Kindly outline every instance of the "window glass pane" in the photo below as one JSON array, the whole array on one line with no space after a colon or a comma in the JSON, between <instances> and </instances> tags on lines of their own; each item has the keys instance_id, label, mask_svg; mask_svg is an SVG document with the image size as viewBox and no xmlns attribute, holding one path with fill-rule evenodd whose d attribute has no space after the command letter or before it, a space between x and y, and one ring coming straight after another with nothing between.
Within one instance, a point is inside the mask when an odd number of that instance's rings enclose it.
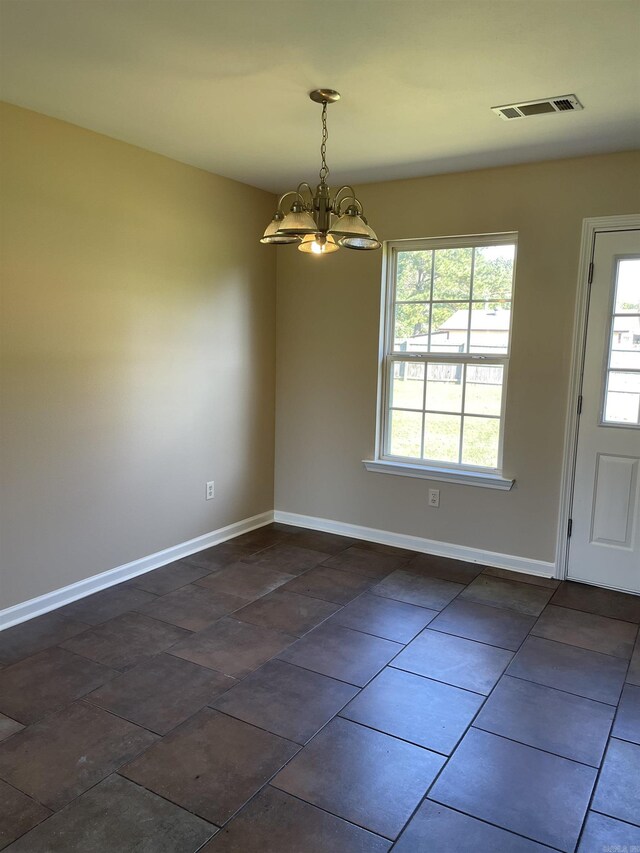
<instances>
[{"instance_id":1,"label":"window glass pane","mask_svg":"<svg viewBox=\"0 0 640 853\"><path fill-rule=\"evenodd\" d=\"M421 454L422 413L391 410L390 415L390 432L389 451L390 455L418 458Z\"/></svg>"},{"instance_id":2,"label":"window glass pane","mask_svg":"<svg viewBox=\"0 0 640 853\"><path fill-rule=\"evenodd\" d=\"M467 348L468 322L468 305L457 303L432 303L432 321L431 352L450 353L458 353L465 352Z\"/></svg>"},{"instance_id":3,"label":"window glass pane","mask_svg":"<svg viewBox=\"0 0 640 853\"><path fill-rule=\"evenodd\" d=\"M610 367L614 369L631 370L640 370L640 345L633 350L612 350L610 358Z\"/></svg>"},{"instance_id":4,"label":"window glass pane","mask_svg":"<svg viewBox=\"0 0 640 853\"><path fill-rule=\"evenodd\" d=\"M462 460L463 464L473 465L493 468L497 468L498 456L499 428L500 424L499 419L494 419L475 417L465 417L464 421L463 444Z\"/></svg>"},{"instance_id":5,"label":"window glass pane","mask_svg":"<svg viewBox=\"0 0 640 853\"><path fill-rule=\"evenodd\" d=\"M459 444L461 424L461 417L454 415L443 415L426 413L425 419L424 457L435 461L459 463Z\"/></svg>"},{"instance_id":6,"label":"window glass pane","mask_svg":"<svg viewBox=\"0 0 640 853\"><path fill-rule=\"evenodd\" d=\"M394 408L423 409L424 379L425 365L420 363L403 362L393 362L392 369L391 398L390 405Z\"/></svg>"},{"instance_id":7,"label":"window glass pane","mask_svg":"<svg viewBox=\"0 0 640 853\"><path fill-rule=\"evenodd\" d=\"M477 247L475 251L473 286L473 299L492 300L505 299L509 300L512 294L513 270L515 251L515 245L509 245Z\"/></svg>"},{"instance_id":8,"label":"window glass pane","mask_svg":"<svg viewBox=\"0 0 640 853\"><path fill-rule=\"evenodd\" d=\"M418 303L401 303L396 305L395 310L394 348L396 352L428 351L429 318L429 305Z\"/></svg>"},{"instance_id":9,"label":"window glass pane","mask_svg":"<svg viewBox=\"0 0 640 853\"><path fill-rule=\"evenodd\" d=\"M640 317L632 315L622 315L613 317L613 324L609 367L614 368L634 370L640 370Z\"/></svg>"},{"instance_id":10,"label":"window glass pane","mask_svg":"<svg viewBox=\"0 0 640 853\"><path fill-rule=\"evenodd\" d=\"M611 371L608 377L608 385L605 404L605 421L615 423L640 424L640 374L627 373Z\"/></svg>"},{"instance_id":11,"label":"window glass pane","mask_svg":"<svg viewBox=\"0 0 640 853\"><path fill-rule=\"evenodd\" d=\"M508 350L511 307L509 302L502 303L496 302L472 302L470 343L469 351L475 353L496 353L505 354Z\"/></svg>"},{"instance_id":12,"label":"window glass pane","mask_svg":"<svg viewBox=\"0 0 640 853\"><path fill-rule=\"evenodd\" d=\"M460 412L462 407L462 386L464 374L464 365L451 363L429 363L427 373L426 408L430 410L453 412Z\"/></svg>"},{"instance_id":13,"label":"window glass pane","mask_svg":"<svg viewBox=\"0 0 640 853\"><path fill-rule=\"evenodd\" d=\"M500 416L501 412L503 369L502 365L468 365L466 373L465 406L465 413Z\"/></svg>"},{"instance_id":14,"label":"window glass pane","mask_svg":"<svg viewBox=\"0 0 640 853\"><path fill-rule=\"evenodd\" d=\"M396 301L430 300L432 256L432 250L423 251L397 252L396 282Z\"/></svg>"},{"instance_id":15,"label":"window glass pane","mask_svg":"<svg viewBox=\"0 0 640 853\"><path fill-rule=\"evenodd\" d=\"M615 314L630 313L640 314L640 259L621 259L618 263L618 270L615 305Z\"/></svg>"},{"instance_id":16,"label":"window glass pane","mask_svg":"<svg viewBox=\"0 0 640 853\"><path fill-rule=\"evenodd\" d=\"M449 248L435 250L435 260L433 294L433 300L469 300L470 296L473 248Z\"/></svg>"}]
</instances>

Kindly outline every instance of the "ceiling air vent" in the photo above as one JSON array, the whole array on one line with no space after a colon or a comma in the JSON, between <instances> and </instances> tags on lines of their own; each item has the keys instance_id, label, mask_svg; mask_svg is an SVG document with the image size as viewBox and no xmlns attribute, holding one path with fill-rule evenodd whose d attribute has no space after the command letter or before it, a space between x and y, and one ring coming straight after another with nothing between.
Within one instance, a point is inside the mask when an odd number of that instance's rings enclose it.
<instances>
[{"instance_id":1,"label":"ceiling air vent","mask_svg":"<svg viewBox=\"0 0 640 853\"><path fill-rule=\"evenodd\" d=\"M573 94L556 97L494 107L491 110L504 120L510 120L551 113L574 111L584 109L578 98Z\"/></svg>"}]
</instances>

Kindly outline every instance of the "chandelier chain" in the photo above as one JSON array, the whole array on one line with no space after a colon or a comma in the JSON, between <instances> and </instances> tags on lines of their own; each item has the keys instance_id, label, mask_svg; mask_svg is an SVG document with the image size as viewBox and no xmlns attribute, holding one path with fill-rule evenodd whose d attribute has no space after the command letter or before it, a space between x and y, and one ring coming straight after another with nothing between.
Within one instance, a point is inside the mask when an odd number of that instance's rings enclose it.
<instances>
[{"instance_id":1,"label":"chandelier chain","mask_svg":"<svg viewBox=\"0 0 640 853\"><path fill-rule=\"evenodd\" d=\"M329 173L329 169L326 160L326 144L328 139L327 120L327 101L323 101L322 112L322 140L320 150L322 163L319 173L321 183L325 183Z\"/></svg>"}]
</instances>

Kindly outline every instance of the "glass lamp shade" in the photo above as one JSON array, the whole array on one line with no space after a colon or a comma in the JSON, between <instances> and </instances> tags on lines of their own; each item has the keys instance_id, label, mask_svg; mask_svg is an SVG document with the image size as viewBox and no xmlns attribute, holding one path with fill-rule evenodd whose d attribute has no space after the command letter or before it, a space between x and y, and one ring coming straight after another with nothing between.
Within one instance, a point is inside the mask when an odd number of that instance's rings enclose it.
<instances>
[{"instance_id":1,"label":"glass lamp shade","mask_svg":"<svg viewBox=\"0 0 640 853\"><path fill-rule=\"evenodd\" d=\"M372 230L360 215L348 212L339 217L335 223L330 228L329 233L335 236L342 237L359 237L376 238Z\"/></svg>"},{"instance_id":2,"label":"glass lamp shade","mask_svg":"<svg viewBox=\"0 0 640 853\"><path fill-rule=\"evenodd\" d=\"M380 248L381 244L378 240L367 237L344 237L339 240L339 245L345 248L360 250L372 250Z\"/></svg>"},{"instance_id":3,"label":"glass lamp shade","mask_svg":"<svg viewBox=\"0 0 640 853\"><path fill-rule=\"evenodd\" d=\"M327 236L324 240L320 239L322 235L313 234L304 237L298 247L299 251L312 254L319 255L331 253L337 251L340 247L333 237Z\"/></svg>"},{"instance_id":4,"label":"glass lamp shade","mask_svg":"<svg viewBox=\"0 0 640 853\"><path fill-rule=\"evenodd\" d=\"M280 227L278 229L278 233L282 235L296 235L301 237L308 234L315 234L317 231L317 226L311 214L303 210L300 211L292 209L284 218L280 223Z\"/></svg>"},{"instance_id":5,"label":"glass lamp shade","mask_svg":"<svg viewBox=\"0 0 640 853\"><path fill-rule=\"evenodd\" d=\"M260 242L264 244L287 244L299 242L299 238L294 235L287 235L279 234L278 230L282 221L282 217L280 213L280 217L274 217L267 227Z\"/></svg>"},{"instance_id":6,"label":"glass lamp shade","mask_svg":"<svg viewBox=\"0 0 640 853\"><path fill-rule=\"evenodd\" d=\"M380 248L381 244L372 228L371 228L363 217L354 212L349 212L342 215L331 228L329 234L337 236L340 245L346 248L362 250L367 250Z\"/></svg>"}]
</instances>

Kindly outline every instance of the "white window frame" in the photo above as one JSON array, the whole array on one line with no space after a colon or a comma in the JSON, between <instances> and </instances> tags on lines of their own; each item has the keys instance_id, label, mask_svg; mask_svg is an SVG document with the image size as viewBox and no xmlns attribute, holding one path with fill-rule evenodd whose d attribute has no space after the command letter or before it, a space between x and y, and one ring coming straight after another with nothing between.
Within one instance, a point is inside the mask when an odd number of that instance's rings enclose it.
<instances>
[{"instance_id":1,"label":"white window frame","mask_svg":"<svg viewBox=\"0 0 640 853\"><path fill-rule=\"evenodd\" d=\"M382 286L380 342L378 372L378 392L376 430L376 454L374 459L362 461L368 471L505 490L510 490L516 480L504 476L502 471L508 373L512 336L518 237L516 231L490 234L388 241L384 243ZM482 355L470 353L451 354L441 353L400 353L394 351L394 315L397 253L401 251L480 247L514 243L514 281L511 297L511 317L507 353ZM385 447L389 410L391 364L396 361L412 361L425 364L430 362L470 364L487 362L503 365L503 376L497 468L492 468L432 460L420 460L386 454Z\"/></svg>"}]
</instances>

